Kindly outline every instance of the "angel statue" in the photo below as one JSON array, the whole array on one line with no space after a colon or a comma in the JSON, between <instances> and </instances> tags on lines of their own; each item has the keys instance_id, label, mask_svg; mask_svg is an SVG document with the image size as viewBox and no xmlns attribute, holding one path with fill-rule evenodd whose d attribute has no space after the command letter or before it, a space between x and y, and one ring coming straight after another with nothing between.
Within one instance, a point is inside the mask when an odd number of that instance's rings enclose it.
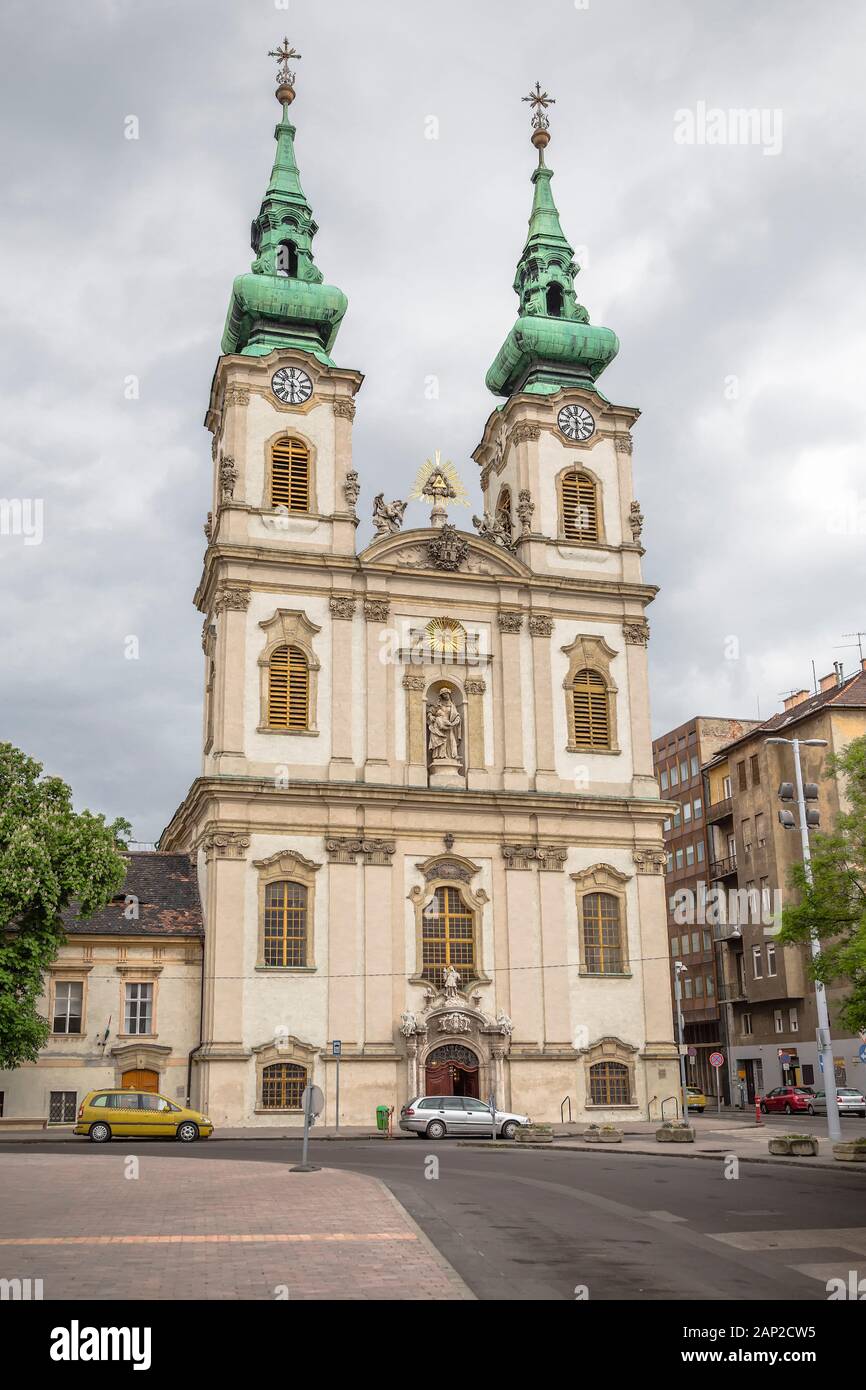
<instances>
[{"instance_id":1,"label":"angel statue","mask_svg":"<svg viewBox=\"0 0 866 1390\"><path fill-rule=\"evenodd\" d=\"M373 523L378 535L394 534L401 529L403 518L407 504L405 501L395 500L387 504L384 501L384 494L380 493L374 498L373 509Z\"/></svg>"}]
</instances>

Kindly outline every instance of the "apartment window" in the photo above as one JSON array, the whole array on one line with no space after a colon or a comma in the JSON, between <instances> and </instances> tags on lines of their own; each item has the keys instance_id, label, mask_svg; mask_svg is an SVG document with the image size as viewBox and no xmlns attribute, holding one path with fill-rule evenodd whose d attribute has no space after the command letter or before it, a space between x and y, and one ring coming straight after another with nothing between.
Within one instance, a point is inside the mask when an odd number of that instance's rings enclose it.
<instances>
[{"instance_id":1,"label":"apartment window","mask_svg":"<svg viewBox=\"0 0 866 1390\"><path fill-rule=\"evenodd\" d=\"M757 980L763 978L763 961L761 947L756 945L753 949L753 977Z\"/></svg>"},{"instance_id":2,"label":"apartment window","mask_svg":"<svg viewBox=\"0 0 866 1390\"><path fill-rule=\"evenodd\" d=\"M707 975L706 980L706 994L708 998L714 997L714 981L712 975Z\"/></svg>"},{"instance_id":3,"label":"apartment window","mask_svg":"<svg viewBox=\"0 0 866 1390\"><path fill-rule=\"evenodd\" d=\"M732 794L732 785L730 775L723 778L723 799L730 799Z\"/></svg>"},{"instance_id":4,"label":"apartment window","mask_svg":"<svg viewBox=\"0 0 866 1390\"><path fill-rule=\"evenodd\" d=\"M751 1035L753 1030L752 1027L752 1016L749 1012L742 1015L741 1025L742 1035Z\"/></svg>"},{"instance_id":5,"label":"apartment window","mask_svg":"<svg viewBox=\"0 0 866 1390\"><path fill-rule=\"evenodd\" d=\"M783 1014L781 1010L774 1010L774 1028L776 1033L780 1034L784 1032L784 1027Z\"/></svg>"},{"instance_id":6,"label":"apartment window","mask_svg":"<svg viewBox=\"0 0 866 1390\"><path fill-rule=\"evenodd\" d=\"M692 999L693 995L693 979L689 976L685 976L683 981L684 993L684 997L687 999Z\"/></svg>"},{"instance_id":7,"label":"apartment window","mask_svg":"<svg viewBox=\"0 0 866 1390\"><path fill-rule=\"evenodd\" d=\"M766 921L770 914L771 910L771 900L769 884L769 879L763 876L760 881L761 889L761 898L762 918Z\"/></svg>"},{"instance_id":8,"label":"apartment window","mask_svg":"<svg viewBox=\"0 0 866 1390\"><path fill-rule=\"evenodd\" d=\"M710 932L704 929L703 934L703 948L706 953L712 950L712 937Z\"/></svg>"},{"instance_id":9,"label":"apartment window","mask_svg":"<svg viewBox=\"0 0 866 1390\"><path fill-rule=\"evenodd\" d=\"M673 871L674 863L674 857L673 852L669 851L667 854L667 872L669 873Z\"/></svg>"},{"instance_id":10,"label":"apartment window","mask_svg":"<svg viewBox=\"0 0 866 1390\"><path fill-rule=\"evenodd\" d=\"M697 756L693 755L691 758L691 773L692 777L697 777L699 770L699 761Z\"/></svg>"},{"instance_id":11,"label":"apartment window","mask_svg":"<svg viewBox=\"0 0 866 1390\"><path fill-rule=\"evenodd\" d=\"M702 840L699 840L696 844L696 857L698 862L702 863L704 859L704 844Z\"/></svg>"},{"instance_id":12,"label":"apartment window","mask_svg":"<svg viewBox=\"0 0 866 1390\"><path fill-rule=\"evenodd\" d=\"M57 981L55 985L53 1020L52 1031L56 1034L80 1034L82 1021L83 982Z\"/></svg>"},{"instance_id":13,"label":"apartment window","mask_svg":"<svg viewBox=\"0 0 866 1390\"><path fill-rule=\"evenodd\" d=\"M737 763L738 787L740 791L745 791L747 788L746 764L744 760Z\"/></svg>"},{"instance_id":14,"label":"apartment window","mask_svg":"<svg viewBox=\"0 0 866 1390\"><path fill-rule=\"evenodd\" d=\"M681 750L685 749L686 745L686 740L685 736L680 736L678 740L678 748Z\"/></svg>"},{"instance_id":15,"label":"apartment window","mask_svg":"<svg viewBox=\"0 0 866 1390\"><path fill-rule=\"evenodd\" d=\"M695 979L695 993L696 997L703 997L704 991L704 976L698 975Z\"/></svg>"},{"instance_id":16,"label":"apartment window","mask_svg":"<svg viewBox=\"0 0 866 1390\"><path fill-rule=\"evenodd\" d=\"M692 810L691 803L685 802L683 805L683 819L686 824L690 823L692 816Z\"/></svg>"},{"instance_id":17,"label":"apartment window","mask_svg":"<svg viewBox=\"0 0 866 1390\"><path fill-rule=\"evenodd\" d=\"M668 790L669 781L667 769L662 769L660 775L660 782L661 790L664 791Z\"/></svg>"},{"instance_id":18,"label":"apartment window","mask_svg":"<svg viewBox=\"0 0 866 1390\"><path fill-rule=\"evenodd\" d=\"M672 958L676 958L679 953L679 936L674 936L671 940L671 952Z\"/></svg>"},{"instance_id":19,"label":"apartment window","mask_svg":"<svg viewBox=\"0 0 866 1390\"><path fill-rule=\"evenodd\" d=\"M150 1034L152 1030L153 985L149 983L137 983L127 983L125 990L125 1033L130 1034Z\"/></svg>"},{"instance_id":20,"label":"apartment window","mask_svg":"<svg viewBox=\"0 0 866 1390\"><path fill-rule=\"evenodd\" d=\"M77 1102L77 1092L71 1091L51 1091L49 1098L49 1123L72 1123L76 1120Z\"/></svg>"},{"instance_id":21,"label":"apartment window","mask_svg":"<svg viewBox=\"0 0 866 1390\"><path fill-rule=\"evenodd\" d=\"M701 818L703 813L702 804L702 797L695 797L693 810L695 819Z\"/></svg>"},{"instance_id":22,"label":"apartment window","mask_svg":"<svg viewBox=\"0 0 866 1390\"><path fill-rule=\"evenodd\" d=\"M758 901L753 880L746 883L747 903L747 920L752 921L758 919Z\"/></svg>"},{"instance_id":23,"label":"apartment window","mask_svg":"<svg viewBox=\"0 0 866 1390\"><path fill-rule=\"evenodd\" d=\"M765 817L763 813L757 813L755 817L755 838L758 848L763 848L766 844L766 838Z\"/></svg>"},{"instance_id":24,"label":"apartment window","mask_svg":"<svg viewBox=\"0 0 866 1390\"><path fill-rule=\"evenodd\" d=\"M679 781L679 776L676 764L673 764L670 769L670 784L672 787L678 785Z\"/></svg>"},{"instance_id":25,"label":"apartment window","mask_svg":"<svg viewBox=\"0 0 866 1390\"><path fill-rule=\"evenodd\" d=\"M692 953L697 954L700 950L700 932L696 930L691 933L691 947Z\"/></svg>"},{"instance_id":26,"label":"apartment window","mask_svg":"<svg viewBox=\"0 0 866 1390\"><path fill-rule=\"evenodd\" d=\"M760 776L759 759L757 754L753 754L750 759L751 782L753 787L760 786Z\"/></svg>"},{"instance_id":27,"label":"apartment window","mask_svg":"<svg viewBox=\"0 0 866 1390\"><path fill-rule=\"evenodd\" d=\"M677 869L681 869L683 866L683 848L676 849L676 865Z\"/></svg>"},{"instance_id":28,"label":"apartment window","mask_svg":"<svg viewBox=\"0 0 866 1390\"><path fill-rule=\"evenodd\" d=\"M673 819L673 828L680 828L681 824L681 812L679 810L675 812Z\"/></svg>"},{"instance_id":29,"label":"apartment window","mask_svg":"<svg viewBox=\"0 0 866 1390\"><path fill-rule=\"evenodd\" d=\"M663 830L668 833L671 829L671 818L666 818L663 823Z\"/></svg>"},{"instance_id":30,"label":"apartment window","mask_svg":"<svg viewBox=\"0 0 866 1390\"><path fill-rule=\"evenodd\" d=\"M776 950L775 943L767 943L767 973L768 977L774 977L777 975L776 956Z\"/></svg>"},{"instance_id":31,"label":"apartment window","mask_svg":"<svg viewBox=\"0 0 866 1390\"><path fill-rule=\"evenodd\" d=\"M752 824L750 818L746 818L741 823L741 832L743 840L744 850L745 856L750 856L752 848Z\"/></svg>"},{"instance_id":32,"label":"apartment window","mask_svg":"<svg viewBox=\"0 0 866 1390\"><path fill-rule=\"evenodd\" d=\"M680 764L680 778L683 785L689 782L690 778L689 773L689 765L687 760L683 760Z\"/></svg>"},{"instance_id":33,"label":"apartment window","mask_svg":"<svg viewBox=\"0 0 866 1390\"><path fill-rule=\"evenodd\" d=\"M685 861L687 866L693 866L695 857L694 844L687 844L685 852Z\"/></svg>"},{"instance_id":34,"label":"apartment window","mask_svg":"<svg viewBox=\"0 0 866 1390\"><path fill-rule=\"evenodd\" d=\"M798 1013L796 1007L791 1007L789 1010L789 1028L791 1032L798 1032L799 1028Z\"/></svg>"}]
</instances>

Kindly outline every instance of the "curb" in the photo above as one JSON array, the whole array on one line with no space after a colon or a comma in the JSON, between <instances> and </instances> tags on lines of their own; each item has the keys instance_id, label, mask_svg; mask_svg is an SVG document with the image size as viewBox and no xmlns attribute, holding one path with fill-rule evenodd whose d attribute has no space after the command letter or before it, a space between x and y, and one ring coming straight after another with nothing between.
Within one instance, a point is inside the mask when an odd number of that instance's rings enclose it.
<instances>
[{"instance_id":1,"label":"curb","mask_svg":"<svg viewBox=\"0 0 866 1390\"><path fill-rule=\"evenodd\" d=\"M364 1174L377 1185L398 1210L402 1218L410 1228L433 1261L442 1271L455 1288L460 1300L469 1301L477 1301L477 1297L450 1263L439 1251L383 1180Z\"/></svg>"},{"instance_id":2,"label":"curb","mask_svg":"<svg viewBox=\"0 0 866 1390\"><path fill-rule=\"evenodd\" d=\"M495 1148L517 1151L530 1149L534 1151L543 1150L550 1152L573 1152L587 1154L600 1152L642 1157L657 1158L678 1157L707 1160L717 1162L720 1157L727 1157L731 1151L712 1152L695 1150L685 1153L678 1151L672 1153L665 1149L660 1152L653 1149L637 1150L626 1148L619 1144L606 1144L585 1146L568 1144L536 1144L528 1141L518 1144L497 1142ZM835 1164L822 1164L799 1158L788 1164L783 1156L759 1155L745 1155L733 1153L740 1162L758 1164L804 1168L826 1172L857 1170L857 1165L840 1163L838 1170ZM471 1140L457 1140L457 1146L475 1149L493 1148L492 1144L480 1145Z\"/></svg>"}]
</instances>

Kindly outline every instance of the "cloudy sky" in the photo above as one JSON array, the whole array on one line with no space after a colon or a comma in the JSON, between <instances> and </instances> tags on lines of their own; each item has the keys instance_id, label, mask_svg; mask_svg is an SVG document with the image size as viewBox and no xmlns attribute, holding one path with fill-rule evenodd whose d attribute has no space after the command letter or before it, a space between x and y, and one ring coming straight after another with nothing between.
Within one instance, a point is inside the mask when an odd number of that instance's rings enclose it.
<instances>
[{"instance_id":1,"label":"cloudy sky","mask_svg":"<svg viewBox=\"0 0 866 1390\"><path fill-rule=\"evenodd\" d=\"M191 603L202 560L212 458L202 422L233 277L249 267L248 232L271 170L276 106L268 51L286 32L302 54L294 114L302 179L319 223L316 263L350 298L334 357L366 374L353 435L365 517L375 491L404 497L420 463L439 446L476 490L471 454L493 403L483 377L516 313L510 285L525 233L533 158L522 95L537 78L556 98L549 155L562 222L584 265L577 287L593 321L615 328L623 347L601 383L608 397L644 411L635 431L636 490L645 515L645 578L662 587L650 613L654 732L697 714L769 715L782 693L859 656L843 635L864 627L866 307L863 270L866 9L843 0L587 0L289 0L41 0L4 0L0 35L8 66L1 94L3 152L0 497L43 500L43 540L0 534L3 638L0 739L11 740L72 783L77 804L131 819L137 839L155 839L200 767L201 619ZM763 113L754 141L734 143L738 126L710 114L748 108ZM439 400L425 398L427 376L440 378ZM139 139L125 139L128 116L138 118ZM127 400L126 379L135 376L140 397ZM725 145L700 138L720 129Z\"/></svg>"}]
</instances>

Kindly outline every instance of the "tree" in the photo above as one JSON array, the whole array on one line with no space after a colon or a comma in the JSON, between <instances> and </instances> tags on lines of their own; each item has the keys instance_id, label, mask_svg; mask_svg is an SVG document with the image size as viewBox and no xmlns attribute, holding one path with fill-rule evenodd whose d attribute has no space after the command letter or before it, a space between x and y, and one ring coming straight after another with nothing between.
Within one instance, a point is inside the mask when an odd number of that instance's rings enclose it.
<instances>
[{"instance_id":1,"label":"tree","mask_svg":"<svg viewBox=\"0 0 866 1390\"><path fill-rule=\"evenodd\" d=\"M24 1061L35 1061L49 1034L49 1023L36 1012L44 974L65 938L60 912L74 899L83 917L104 907L124 882L127 865L121 853L131 828L123 819L106 825L103 815L73 811L71 790L59 777L42 777L42 766L8 743L0 743L0 1069L14 1068Z\"/></svg>"},{"instance_id":2,"label":"tree","mask_svg":"<svg viewBox=\"0 0 866 1390\"><path fill-rule=\"evenodd\" d=\"M842 981L852 986L839 1011L840 1021L853 1031L866 1030L866 735L852 741L842 754L828 757L828 773L842 779L850 810L841 814L833 834L815 835L811 863L813 883L808 884L802 863L794 865L789 882L798 894L798 901L783 910L781 942L808 942L813 931L820 944L820 952L812 963L812 975L826 985Z\"/></svg>"}]
</instances>

